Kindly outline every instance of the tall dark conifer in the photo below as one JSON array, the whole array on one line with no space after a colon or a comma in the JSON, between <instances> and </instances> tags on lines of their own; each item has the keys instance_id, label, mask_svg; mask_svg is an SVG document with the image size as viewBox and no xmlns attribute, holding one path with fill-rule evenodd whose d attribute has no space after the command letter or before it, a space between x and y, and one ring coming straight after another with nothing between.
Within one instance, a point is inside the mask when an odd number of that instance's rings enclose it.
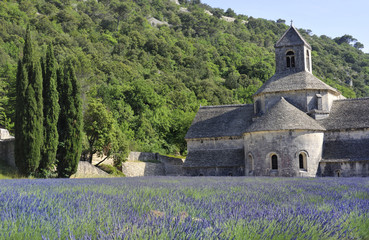
<instances>
[{"instance_id":1,"label":"tall dark conifer","mask_svg":"<svg viewBox=\"0 0 369 240\"><path fill-rule=\"evenodd\" d=\"M82 110L79 86L74 71L71 61L70 63L69 61L64 71L64 77L58 76L58 87L60 95L59 103L60 105L60 113L58 125L59 133L59 144L57 156L58 160L57 166L58 176L61 177L68 177L76 172L82 149ZM57 74L61 74L60 70Z\"/></svg>"},{"instance_id":2,"label":"tall dark conifer","mask_svg":"<svg viewBox=\"0 0 369 240\"><path fill-rule=\"evenodd\" d=\"M29 26L27 30L23 55L23 60L18 62L18 68L16 86L16 112L15 135L15 161L18 168L22 174L29 175L34 174L40 162L40 151L43 137L42 134L43 105L42 100L42 75L40 65L33 62L33 54L32 45Z\"/></svg>"},{"instance_id":3,"label":"tall dark conifer","mask_svg":"<svg viewBox=\"0 0 369 240\"><path fill-rule=\"evenodd\" d=\"M59 95L57 89L56 60L55 59L52 44L50 44L47 49L46 60L44 64L43 72L44 77L43 84L43 94L44 132L44 142L42 150L41 160L39 168L40 173L44 176L47 176L56 160L56 155L58 144L58 131L57 126L59 115L60 108L59 105Z\"/></svg>"},{"instance_id":4,"label":"tall dark conifer","mask_svg":"<svg viewBox=\"0 0 369 240\"><path fill-rule=\"evenodd\" d=\"M28 85L28 73L26 69L21 60L18 60L18 67L16 85L16 99L15 122L15 147L14 151L15 157L15 162L17 167L22 174L28 175L30 174L26 164L25 157L27 154L26 150L24 147L26 144L25 136L26 134L26 121L25 117L26 111L25 105L26 99L26 92Z\"/></svg>"}]
</instances>

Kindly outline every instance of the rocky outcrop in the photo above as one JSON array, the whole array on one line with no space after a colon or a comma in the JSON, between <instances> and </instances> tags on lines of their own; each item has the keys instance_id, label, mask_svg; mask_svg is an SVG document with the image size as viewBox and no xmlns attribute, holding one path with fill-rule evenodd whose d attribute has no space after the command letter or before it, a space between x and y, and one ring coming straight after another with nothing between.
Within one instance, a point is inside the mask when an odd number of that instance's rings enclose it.
<instances>
[{"instance_id":1,"label":"rocky outcrop","mask_svg":"<svg viewBox=\"0 0 369 240\"><path fill-rule=\"evenodd\" d=\"M91 178L104 177L108 177L109 175L109 174L98 168L88 162L84 161L80 161L78 165L78 168L76 173L71 176L71 178Z\"/></svg>"}]
</instances>

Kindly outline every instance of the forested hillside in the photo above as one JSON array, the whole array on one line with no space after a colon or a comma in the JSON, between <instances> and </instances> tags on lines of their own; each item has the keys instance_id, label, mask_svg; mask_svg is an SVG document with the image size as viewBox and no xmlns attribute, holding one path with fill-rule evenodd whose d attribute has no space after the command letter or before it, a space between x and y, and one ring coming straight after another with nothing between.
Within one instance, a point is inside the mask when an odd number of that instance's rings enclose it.
<instances>
[{"instance_id":1,"label":"forested hillside","mask_svg":"<svg viewBox=\"0 0 369 240\"><path fill-rule=\"evenodd\" d=\"M52 42L57 61L60 65L72 57L78 81L82 89L83 106L86 112L91 102L107 110L114 120L113 127L118 129L129 146L130 150L149 151L165 153L185 153L186 148L184 136L200 105L208 105L242 103L252 103L252 94L275 72L274 44L288 27L283 20L272 21L243 15L236 15L232 9L225 10L212 8L197 1L179 1L180 5L168 0L6 0L0 2L0 124L12 129L14 118L14 98L17 61L21 57L27 25L30 26L35 52L38 57L45 56L48 43ZM332 39L326 36L316 36L309 30L299 29L303 36L313 48L313 73L319 78L340 90L347 97L360 97L369 96L369 55L361 52L362 44L349 35Z\"/></svg>"}]
</instances>

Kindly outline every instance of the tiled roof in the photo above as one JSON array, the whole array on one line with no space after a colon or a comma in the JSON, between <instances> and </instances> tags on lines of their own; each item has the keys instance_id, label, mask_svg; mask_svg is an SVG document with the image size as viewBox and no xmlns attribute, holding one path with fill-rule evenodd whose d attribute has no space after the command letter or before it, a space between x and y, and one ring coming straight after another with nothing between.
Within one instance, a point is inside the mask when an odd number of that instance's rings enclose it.
<instances>
[{"instance_id":1,"label":"tiled roof","mask_svg":"<svg viewBox=\"0 0 369 240\"><path fill-rule=\"evenodd\" d=\"M230 136L242 136L244 129L250 125L252 121L253 111L253 105L226 105L222 106L211 106L201 107L197 113L194 120L187 133L184 139L199 138L223 137Z\"/></svg>"},{"instance_id":2,"label":"tiled roof","mask_svg":"<svg viewBox=\"0 0 369 240\"><path fill-rule=\"evenodd\" d=\"M351 99L337 100L333 102L329 116L325 119L318 121L328 130L351 129L356 129L369 128L369 98L361 98L357 99Z\"/></svg>"},{"instance_id":3,"label":"tiled roof","mask_svg":"<svg viewBox=\"0 0 369 240\"><path fill-rule=\"evenodd\" d=\"M189 152L185 161L183 165L184 168L193 167L225 167L244 166L244 149L225 149L223 150L193 150Z\"/></svg>"},{"instance_id":4,"label":"tiled roof","mask_svg":"<svg viewBox=\"0 0 369 240\"><path fill-rule=\"evenodd\" d=\"M324 131L325 129L315 120L310 117L305 113L295 107L289 103L282 97L276 104L263 115L259 118L255 120L255 122L246 129L246 132L268 131L289 130L313 130Z\"/></svg>"},{"instance_id":5,"label":"tiled roof","mask_svg":"<svg viewBox=\"0 0 369 240\"><path fill-rule=\"evenodd\" d=\"M323 147L323 162L346 161L369 161L369 138L364 139L344 140L325 141Z\"/></svg>"},{"instance_id":6,"label":"tiled roof","mask_svg":"<svg viewBox=\"0 0 369 240\"><path fill-rule=\"evenodd\" d=\"M263 86L258 89L254 95L258 95L262 93L281 92L297 90L313 89L316 90L329 90L338 93L338 91L332 87L323 82L310 73L305 71L301 71L296 73L284 73L276 74L269 79Z\"/></svg>"}]
</instances>

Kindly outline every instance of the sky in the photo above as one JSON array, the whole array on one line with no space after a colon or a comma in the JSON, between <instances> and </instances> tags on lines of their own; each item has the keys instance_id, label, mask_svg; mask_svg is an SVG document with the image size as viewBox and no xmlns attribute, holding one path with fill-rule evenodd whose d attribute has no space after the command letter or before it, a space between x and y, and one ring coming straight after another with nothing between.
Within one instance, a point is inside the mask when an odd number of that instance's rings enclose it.
<instances>
[{"instance_id":1,"label":"sky","mask_svg":"<svg viewBox=\"0 0 369 240\"><path fill-rule=\"evenodd\" d=\"M369 53L369 0L310 0L306 1L296 0L201 0L202 3L205 3L214 8L221 8L225 10L229 8L233 9L238 14L242 14L256 18L262 18L272 20L282 19L286 20L286 24L290 24L290 21L293 20L293 24L296 28L311 29L313 34L318 35L325 35L333 38L342 36L346 34L351 35L364 45L364 52Z\"/></svg>"}]
</instances>

